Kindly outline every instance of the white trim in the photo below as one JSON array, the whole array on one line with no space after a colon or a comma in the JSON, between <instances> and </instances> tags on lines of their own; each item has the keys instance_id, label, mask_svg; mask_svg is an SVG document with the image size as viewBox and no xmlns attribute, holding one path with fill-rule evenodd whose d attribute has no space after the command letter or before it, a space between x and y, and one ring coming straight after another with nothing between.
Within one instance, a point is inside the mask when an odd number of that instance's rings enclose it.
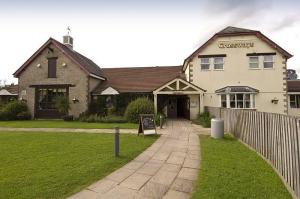
<instances>
[{"instance_id":1,"label":"white trim","mask_svg":"<svg viewBox=\"0 0 300 199\"><path fill-rule=\"evenodd\" d=\"M90 77L97 78L95 79L105 80L105 78L101 77L98 76L93 74L89 74Z\"/></svg>"},{"instance_id":2,"label":"white trim","mask_svg":"<svg viewBox=\"0 0 300 199\"><path fill-rule=\"evenodd\" d=\"M106 88L106 89L102 91L100 95L118 95L119 93L117 90L111 87L110 87Z\"/></svg>"},{"instance_id":3,"label":"white trim","mask_svg":"<svg viewBox=\"0 0 300 199\"><path fill-rule=\"evenodd\" d=\"M179 78L175 78L175 79L165 84L157 89L153 91L153 94L167 94L178 95L195 94L199 94L205 92L199 88L198 88L190 83L190 82L185 81ZM173 89L172 91L161 91L166 88L170 88L170 85L174 83L175 81L176 83L176 90ZM183 89L179 89L179 86L180 82L186 85ZM191 88L195 90L196 91L187 91L188 88Z\"/></svg>"}]
</instances>

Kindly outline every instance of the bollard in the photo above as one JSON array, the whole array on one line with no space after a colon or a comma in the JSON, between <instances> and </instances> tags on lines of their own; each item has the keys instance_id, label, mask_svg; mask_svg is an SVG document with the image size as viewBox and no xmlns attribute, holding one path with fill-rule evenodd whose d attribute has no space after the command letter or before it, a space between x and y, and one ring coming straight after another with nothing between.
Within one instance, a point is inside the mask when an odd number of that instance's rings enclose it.
<instances>
[{"instance_id":1,"label":"bollard","mask_svg":"<svg viewBox=\"0 0 300 199\"><path fill-rule=\"evenodd\" d=\"M118 157L119 155L119 127L115 127L114 143L114 153L115 157Z\"/></svg>"},{"instance_id":2,"label":"bollard","mask_svg":"<svg viewBox=\"0 0 300 199\"><path fill-rule=\"evenodd\" d=\"M160 115L160 129L162 129L163 125L163 121L164 123L163 118L163 117L164 116Z\"/></svg>"}]
</instances>

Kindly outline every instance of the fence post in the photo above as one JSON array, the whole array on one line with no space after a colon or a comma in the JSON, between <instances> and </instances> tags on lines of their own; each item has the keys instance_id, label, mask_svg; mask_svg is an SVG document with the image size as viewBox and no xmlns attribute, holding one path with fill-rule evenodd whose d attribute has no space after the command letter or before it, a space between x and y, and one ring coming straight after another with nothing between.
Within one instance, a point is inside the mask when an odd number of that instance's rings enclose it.
<instances>
[{"instance_id":1,"label":"fence post","mask_svg":"<svg viewBox=\"0 0 300 199\"><path fill-rule=\"evenodd\" d=\"M114 153L115 157L118 157L119 155L119 127L115 127L114 142Z\"/></svg>"}]
</instances>

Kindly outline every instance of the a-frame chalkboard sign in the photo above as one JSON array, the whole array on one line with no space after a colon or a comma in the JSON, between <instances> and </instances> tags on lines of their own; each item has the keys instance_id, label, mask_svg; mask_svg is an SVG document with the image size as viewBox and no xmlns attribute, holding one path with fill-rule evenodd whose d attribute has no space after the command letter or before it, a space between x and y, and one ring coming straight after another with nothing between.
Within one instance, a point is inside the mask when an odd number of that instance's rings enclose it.
<instances>
[{"instance_id":1,"label":"a-frame chalkboard sign","mask_svg":"<svg viewBox=\"0 0 300 199\"><path fill-rule=\"evenodd\" d=\"M154 114L141 114L140 117L139 125L138 136L141 133L145 135L149 135L158 133L156 131L156 127Z\"/></svg>"}]
</instances>

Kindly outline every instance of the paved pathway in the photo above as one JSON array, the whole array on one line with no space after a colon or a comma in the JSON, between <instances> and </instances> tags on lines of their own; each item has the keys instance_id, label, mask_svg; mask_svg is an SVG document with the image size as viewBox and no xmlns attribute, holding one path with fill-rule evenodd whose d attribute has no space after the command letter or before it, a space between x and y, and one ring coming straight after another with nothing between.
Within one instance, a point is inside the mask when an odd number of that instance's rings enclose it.
<instances>
[{"instance_id":1,"label":"paved pathway","mask_svg":"<svg viewBox=\"0 0 300 199\"><path fill-rule=\"evenodd\" d=\"M167 199L184 199L190 197L197 177L200 164L200 154L199 139L194 127L189 121L177 120L168 122L167 128L159 131L162 135L156 142L141 154L128 164L112 173L103 179L95 183L78 193L70 197L70 199L121 199L158 199L162 198Z\"/></svg>"}]
</instances>

